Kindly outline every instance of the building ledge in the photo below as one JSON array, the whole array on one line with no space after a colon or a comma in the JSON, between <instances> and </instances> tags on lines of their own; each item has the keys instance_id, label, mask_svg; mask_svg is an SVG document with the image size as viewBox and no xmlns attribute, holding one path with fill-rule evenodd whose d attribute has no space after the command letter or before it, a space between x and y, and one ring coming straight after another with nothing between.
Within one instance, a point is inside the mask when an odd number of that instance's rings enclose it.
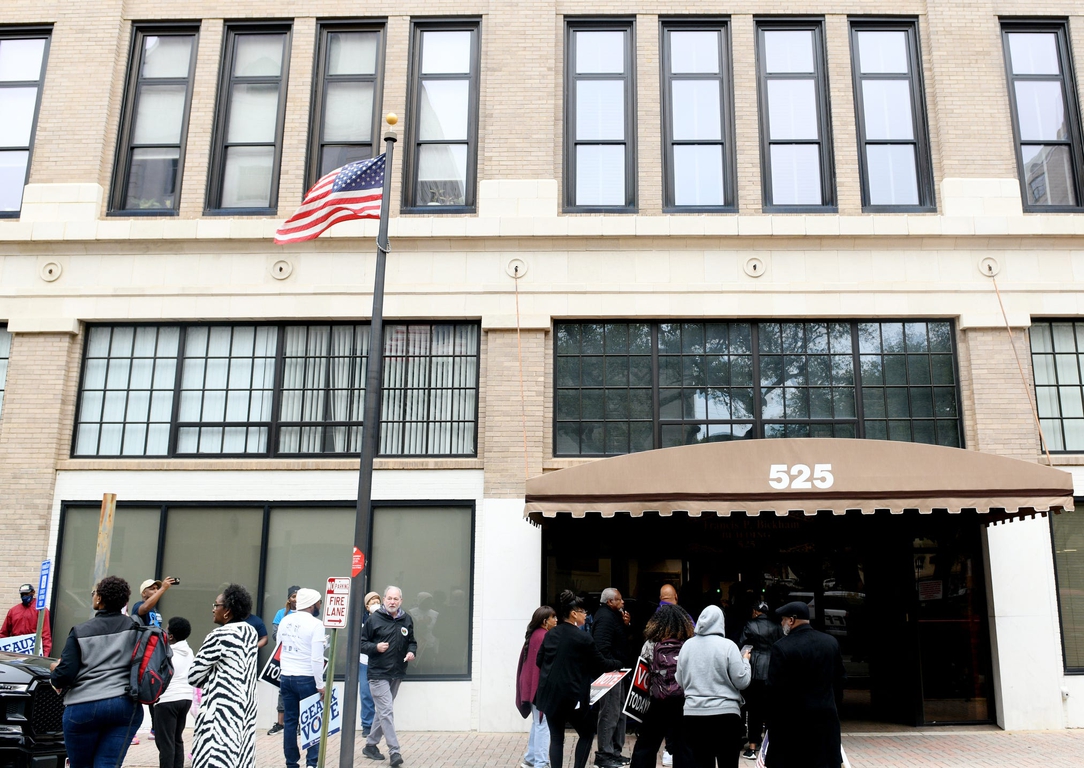
<instances>
[{"instance_id":1,"label":"building ledge","mask_svg":"<svg viewBox=\"0 0 1084 768\"><path fill-rule=\"evenodd\" d=\"M57 471L213 471L260 470L291 471L359 471L359 459L316 458L310 459L271 459L265 458L243 459L236 458L216 459L65 459L57 462ZM484 470L484 462L479 458L381 458L374 461L374 470Z\"/></svg>"}]
</instances>

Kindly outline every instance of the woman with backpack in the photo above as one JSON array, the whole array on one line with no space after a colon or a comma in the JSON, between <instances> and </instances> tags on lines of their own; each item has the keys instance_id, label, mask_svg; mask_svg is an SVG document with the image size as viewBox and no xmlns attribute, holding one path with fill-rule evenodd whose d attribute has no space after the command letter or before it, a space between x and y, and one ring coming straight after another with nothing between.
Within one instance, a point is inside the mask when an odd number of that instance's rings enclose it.
<instances>
[{"instance_id":1,"label":"woman with backpack","mask_svg":"<svg viewBox=\"0 0 1084 768\"><path fill-rule=\"evenodd\" d=\"M558 625L545 634L537 658L540 673L534 704L544 715L549 727L550 740L549 753L551 768L562 768L564 736L566 724L571 725L577 732L579 739L576 746L574 768L585 768L596 728L597 714L590 707L590 684L602 672L621 669L621 662L604 657L598 650L591 635L581 630L587 615L583 602L570 591L565 589L559 597L557 609Z\"/></svg>"},{"instance_id":2,"label":"woman with backpack","mask_svg":"<svg viewBox=\"0 0 1084 768\"><path fill-rule=\"evenodd\" d=\"M229 584L215 600L212 614L214 623L219 626L207 635L193 661L188 677L189 683L203 689L203 696L195 727L193 757L193 768L255 768L255 735L257 704L256 692L257 670L257 630L245 621L252 609L252 597L242 585Z\"/></svg>"},{"instance_id":3,"label":"woman with backpack","mask_svg":"<svg viewBox=\"0 0 1084 768\"><path fill-rule=\"evenodd\" d=\"M531 718L531 725L526 753L521 763L521 768L546 768L549 764L549 736L548 727L543 714L533 703L538 686L540 670L538 663L538 653L547 632L557 625L556 612L550 606L541 606L535 610L526 632L525 641L520 656L517 672L517 706L522 716Z\"/></svg>"},{"instance_id":4,"label":"woman with backpack","mask_svg":"<svg viewBox=\"0 0 1084 768\"><path fill-rule=\"evenodd\" d=\"M748 652L743 656L733 642L725 636L725 621L721 608L710 604L698 617L693 637L685 643L677 661L676 680L684 691L683 730L697 768L736 768L739 764L744 732L741 714L742 692L752 680Z\"/></svg>"},{"instance_id":5,"label":"woman with backpack","mask_svg":"<svg viewBox=\"0 0 1084 768\"><path fill-rule=\"evenodd\" d=\"M96 585L92 593L92 607L96 612L93 618L72 628L59 661L54 666L51 676L52 686L62 693L64 701L63 724L64 742L71 768L114 768L121 765L134 735L143 722L143 708L128 692L134 651L137 639L136 626L132 618L121 613L131 595L127 581L114 576L106 576Z\"/></svg>"},{"instance_id":6,"label":"woman with backpack","mask_svg":"<svg viewBox=\"0 0 1084 768\"><path fill-rule=\"evenodd\" d=\"M644 632L645 642L640 657L650 662L650 704L644 717L632 756L630 768L653 768L656 764L658 752L665 738L673 759L673 768L692 768L692 754L681 733L684 701L684 692L675 677L680 650L694 632L692 620L680 606L663 603L648 622Z\"/></svg>"}]
</instances>

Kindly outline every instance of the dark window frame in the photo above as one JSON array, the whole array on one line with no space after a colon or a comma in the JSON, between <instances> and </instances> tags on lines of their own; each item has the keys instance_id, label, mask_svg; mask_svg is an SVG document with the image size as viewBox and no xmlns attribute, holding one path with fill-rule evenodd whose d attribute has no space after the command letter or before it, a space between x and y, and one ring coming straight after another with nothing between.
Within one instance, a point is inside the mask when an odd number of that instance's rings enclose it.
<instances>
[{"instance_id":1,"label":"dark window frame","mask_svg":"<svg viewBox=\"0 0 1084 768\"><path fill-rule=\"evenodd\" d=\"M636 41L635 17L566 17L564 35L564 126L563 213L638 213L637 114ZM620 31L625 33L625 73L619 77L625 81L625 138L621 140L595 140L582 142L593 145L625 145L625 204L612 206L592 205L577 205L575 196L577 171L576 162L576 149L579 143L575 136L576 124L576 83L581 79L615 80L620 76L613 74L576 74L575 33L581 31Z\"/></svg>"},{"instance_id":2,"label":"dark window frame","mask_svg":"<svg viewBox=\"0 0 1084 768\"><path fill-rule=\"evenodd\" d=\"M4 82L0 87L37 87L37 92L30 134L30 140L27 150L27 162L23 185L24 190L29 180L34 154L34 148L46 75L48 68L48 60L50 52L53 25L46 25L11 27L12 28L0 27L0 39L31 39L44 37L45 41L43 49L41 66L38 81L16 81ZM0 211L0 219L18 219L21 215L22 199L23 191L20 191L20 209L13 211ZM0 147L1 150L21 151L21 147Z\"/></svg>"},{"instance_id":3,"label":"dark window frame","mask_svg":"<svg viewBox=\"0 0 1084 768\"><path fill-rule=\"evenodd\" d=\"M762 197L762 211L766 213L838 213L830 86L828 73L824 17L754 17L755 40ZM768 79L795 79L799 76L794 73L766 74L763 32L778 31L811 31L813 35L814 74L800 76L814 81L817 100L818 118L818 142L808 141L780 140L780 144L819 144L822 205L794 205L774 203L771 185L770 134L767 88Z\"/></svg>"},{"instance_id":4,"label":"dark window frame","mask_svg":"<svg viewBox=\"0 0 1084 768\"><path fill-rule=\"evenodd\" d=\"M252 501L218 500L196 501L189 500L177 501L117 501L117 508L160 508L159 528L155 562L155 573L161 573L165 552L169 510L200 508L205 507L263 509L262 530L258 571L261 582L251 591L253 599L253 613L259 617L263 612L269 547L270 518L273 510L310 508L321 509L355 509L358 503L354 500ZM473 673L473 658L476 648L473 631L475 601L477 529L478 522L477 501L473 499L401 500L374 500L372 505L374 513L383 508L469 508L471 512L467 640L469 651L467 655L467 672L460 675L443 674L413 675L406 679L416 681L471 681ZM65 500L61 502L57 542L54 557L55 568L54 579L59 578L65 537L65 523L69 508L98 508L102 502L98 500ZM55 616L59 590L53 589L49 599L49 609ZM372 538L370 534L369 541L370 552L366 553L368 564L372 562ZM334 678L338 681L345 680L346 671L339 671Z\"/></svg>"},{"instance_id":5,"label":"dark window frame","mask_svg":"<svg viewBox=\"0 0 1084 768\"><path fill-rule=\"evenodd\" d=\"M1084 385L1072 383L1065 385L1061 384L1055 361L1055 382L1039 384L1035 369L1035 358L1037 354L1056 358L1059 353L1054 351L1036 353L1030 341L1031 330L1038 325L1050 326L1052 332L1054 324L1062 323L1079 324L1083 322L1082 318L1043 318L1032 318L1032 323L1028 330L1029 336L1029 361L1031 365L1032 380L1031 385L1032 391L1035 398L1036 412L1039 412L1039 387L1051 388L1057 391L1059 416L1055 417L1040 416L1040 422L1057 421L1062 432L1060 444L1064 445L1064 421L1065 417L1061 405L1061 395L1059 390L1066 386L1074 386L1084 390ZM1042 447L1053 455L1079 455L1084 454L1084 450L1054 449L1048 447L1048 442ZM1077 365L1084 370L1084 347L1077 351ZM1046 433L1044 428L1044 438Z\"/></svg>"},{"instance_id":6,"label":"dark window frame","mask_svg":"<svg viewBox=\"0 0 1084 768\"><path fill-rule=\"evenodd\" d=\"M660 43L662 126L664 185L663 213L732 213L738 210L737 164L735 142L734 96L730 17L708 18L700 19L660 19ZM676 195L673 154L674 146L684 144L717 144L722 144L723 164L723 204L714 206L678 205L675 200ZM673 140L673 126L672 83L676 80L713 80L720 83L722 132L720 141ZM720 37L720 73L715 75L672 74L670 63L671 48L668 33L672 31L716 31Z\"/></svg>"},{"instance_id":7,"label":"dark window frame","mask_svg":"<svg viewBox=\"0 0 1084 768\"><path fill-rule=\"evenodd\" d=\"M1055 18L1016 19L1002 17L1000 26L1015 153L1021 190L1021 200L1024 212L1043 213L1056 213L1060 212L1077 213L1084 210L1084 141L1082 133L1080 106L1077 99L1077 83L1071 55L1071 42L1068 35L1068 20ZM1078 205L1036 205L1028 203L1027 181L1023 156L1023 142L1020 136L1018 107L1014 85L1015 80L1049 81L1054 77L1049 75L1017 75L1012 72L1008 35L1014 32L1041 32L1056 34L1061 72L1060 81L1070 136L1068 141L1056 141L1028 142L1042 145L1061 144L1069 147L1071 165L1074 175L1074 190Z\"/></svg>"},{"instance_id":8,"label":"dark window frame","mask_svg":"<svg viewBox=\"0 0 1084 768\"><path fill-rule=\"evenodd\" d=\"M849 20L850 48L856 129L863 212L871 213L936 212L936 199L923 76L921 47L919 33L919 22L917 18L851 16ZM870 144L907 144L905 140L867 140L864 116L864 96L862 81L867 78L882 80L903 80L908 82L911 96L911 112L914 137L911 142L915 148L916 177L918 196L918 205L871 204L870 200L869 177L865 148ZM864 75L860 72L860 60L857 35L864 31L882 31L905 32L910 73L906 75L881 73Z\"/></svg>"},{"instance_id":9,"label":"dark window frame","mask_svg":"<svg viewBox=\"0 0 1084 768\"><path fill-rule=\"evenodd\" d=\"M129 61L116 150L114 156L114 169L107 216L178 216L182 192L187 140L201 27L199 21L188 23L160 23L136 24L132 26ZM140 74L144 39L148 36L188 36L194 37L188 75L183 81L179 78L155 78L153 82L168 85L185 85L186 93L180 133L176 194L177 204L174 209L133 209L125 207L133 150L131 136L139 94L139 86L144 82Z\"/></svg>"},{"instance_id":10,"label":"dark window frame","mask_svg":"<svg viewBox=\"0 0 1084 768\"><path fill-rule=\"evenodd\" d=\"M1063 607L1061 597L1061 585L1062 577L1059 572L1057 558L1057 542L1054 528L1055 522L1055 514L1047 514L1050 539L1051 563L1055 579L1055 599L1058 611L1059 639L1061 648L1063 673L1067 676L1084 676L1084 666L1069 666L1065 640L1066 634L1065 610ZM1084 504L1084 498L1078 496L1074 498L1077 505Z\"/></svg>"},{"instance_id":11,"label":"dark window frame","mask_svg":"<svg viewBox=\"0 0 1084 768\"><path fill-rule=\"evenodd\" d=\"M860 349L859 326L865 322L879 325L912 322L949 324L953 370L958 447L966 447L964 414L959 367L959 355L956 321L950 318L928 316L919 318L804 318L789 320L766 318L678 318L670 320L652 320L617 318L600 320L554 319L553 336L554 384L550 425L552 432L551 450L554 458L599 458L626 454L618 453L567 453L558 450L559 390L609 389L604 383L601 387L559 387L556 369L558 358L593 356L597 353L566 355L558 352L559 337L557 326L564 324L580 325L597 324L646 324L651 326L651 351L647 356L651 358L652 450L665 447L662 438L662 427L689 424L752 424L752 438L765 438L765 427L777 424L855 424L855 438L865 438L867 423L863 401L863 386L886 389L886 385L863 385L861 359L864 354ZM661 395L665 387L660 384L659 345L659 325L694 323L748 324L750 328L750 353L752 373L753 413L749 418L711 419L689 418L663 420L661 416ZM784 353L760 351L759 325L790 322L799 323L847 324L850 328L853 383L850 387L854 393L855 413L853 419L767 418L760 413L762 400L761 363L765 356L776 356ZM871 418L872 421L906 420L912 424L916 421L946 421L947 417L940 419L935 415L929 418L910 415L905 419ZM945 385L909 384L887 386L904 387L909 393L913 388L941 386ZM599 419L581 419L564 423L582 423ZM835 385L806 385L797 388L829 386L835 390ZM677 353L683 358L693 353ZM623 354L627 359L633 355L627 352ZM847 436L834 439L852 439ZM625 389L634 388L630 383Z\"/></svg>"},{"instance_id":12,"label":"dark window frame","mask_svg":"<svg viewBox=\"0 0 1084 768\"><path fill-rule=\"evenodd\" d=\"M284 131L292 47L293 24L288 22L229 22L224 25L219 71L204 216L273 216L277 214L284 138ZM221 205L227 151L229 144L227 134L232 103L231 92L234 81L233 68L237 39L246 34L283 34L283 57L281 71L277 77L265 76L243 78L242 82L255 85L276 83L279 87L279 97L268 207L226 208ZM262 143L238 143L237 146L266 146Z\"/></svg>"},{"instance_id":13,"label":"dark window frame","mask_svg":"<svg viewBox=\"0 0 1084 768\"><path fill-rule=\"evenodd\" d=\"M87 371L88 333L84 334L72 435L69 456L74 459L115 460L119 461L181 459L308 459L357 457L359 452L290 452L278 450L280 429L284 426L307 426L310 422L282 421L281 404L285 373L285 335L287 327L300 326L370 325L369 321L340 322L296 320L276 323L243 322L185 323L97 323L88 325L86 330L96 327L152 327L156 328L175 327L179 329L172 408L169 424L169 440L167 454L76 454L78 430ZM267 327L277 329L271 412L269 421L204 422L183 422L179 417L186 343L188 329L215 327ZM225 453L178 453L176 449L179 429L186 426L209 427L268 427L267 450L262 452ZM480 322L467 320L397 319L384 321L385 334L396 326L425 325L475 326L478 330L478 349L475 362L475 385L473 451L469 453L378 453L377 457L398 459L417 458L477 459L482 383L480 377L483 339ZM342 422L326 419L318 424L325 426L355 425L364 428L362 422ZM382 410L386 404L387 386L382 385ZM398 424L415 423L397 419ZM385 376L389 373L385 356ZM381 418L381 431L387 422Z\"/></svg>"},{"instance_id":14,"label":"dark window frame","mask_svg":"<svg viewBox=\"0 0 1084 768\"><path fill-rule=\"evenodd\" d=\"M305 190L310 189L321 177L320 170L323 148L328 143L323 140L324 128L323 111L329 82L373 82L373 111L370 141L370 158L379 154L380 134L387 38L387 19L370 19L318 21L310 108L308 150L306 157L305 180ZM374 75L327 75L328 40L329 34L337 32L375 32L378 37ZM346 143L362 146L364 142L334 142L337 146Z\"/></svg>"},{"instance_id":15,"label":"dark window frame","mask_svg":"<svg viewBox=\"0 0 1084 768\"><path fill-rule=\"evenodd\" d=\"M480 123L480 76L481 64L482 18L471 16L412 19L410 31L410 53L407 86L407 118L402 180L403 178L400 214L473 214L477 212L478 153L481 138ZM420 113L422 35L428 31L468 31L472 33L471 71L468 77L469 84L466 175L463 205L418 205L416 198L418 155L423 142L417 138L418 117ZM462 73L423 75L427 79L464 80ZM441 144L464 142L457 140L453 142L431 142ZM374 134L374 143L379 138Z\"/></svg>"}]
</instances>

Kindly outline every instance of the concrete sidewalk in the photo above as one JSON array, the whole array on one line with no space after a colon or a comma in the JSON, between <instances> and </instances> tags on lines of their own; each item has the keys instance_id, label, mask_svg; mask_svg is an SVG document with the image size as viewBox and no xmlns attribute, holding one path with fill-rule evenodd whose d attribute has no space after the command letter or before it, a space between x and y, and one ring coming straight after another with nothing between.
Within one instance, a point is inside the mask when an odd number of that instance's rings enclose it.
<instances>
[{"instance_id":1,"label":"concrete sidewalk","mask_svg":"<svg viewBox=\"0 0 1084 768\"><path fill-rule=\"evenodd\" d=\"M955 728L950 730L932 729L913 729L904 731L845 733L843 741L853 768L1009 768L1037 767L1048 768L1080 768L1084 763L1084 731L1005 732L988 728ZM526 744L527 734L441 732L410 732L400 734L404 768L518 768ZM282 768L281 735L268 736L261 730L257 737L257 768ZM154 744L145 733L140 735L141 744L130 749L124 766L158 766L158 754ZM359 753L364 744L360 734L354 764L363 768L387 768L387 761L372 762ZM331 738L327 768L336 768L338 764L338 736ZM571 750L576 740L570 731L566 744L565 767L572 766ZM186 747L191 751L191 731L186 733ZM625 752L631 754L632 736ZM742 761L743 766L752 766L752 761ZM381 752L388 752L382 743Z\"/></svg>"}]
</instances>

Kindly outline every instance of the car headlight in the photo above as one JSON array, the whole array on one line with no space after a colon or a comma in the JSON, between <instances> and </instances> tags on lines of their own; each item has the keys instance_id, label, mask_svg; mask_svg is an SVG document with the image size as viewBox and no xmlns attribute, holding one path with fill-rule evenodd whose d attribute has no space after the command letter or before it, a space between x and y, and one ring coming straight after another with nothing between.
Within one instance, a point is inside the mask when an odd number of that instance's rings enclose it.
<instances>
[{"instance_id":1,"label":"car headlight","mask_svg":"<svg viewBox=\"0 0 1084 768\"><path fill-rule=\"evenodd\" d=\"M28 691L29 685L27 684L20 684L0 683L0 693L24 693Z\"/></svg>"}]
</instances>

